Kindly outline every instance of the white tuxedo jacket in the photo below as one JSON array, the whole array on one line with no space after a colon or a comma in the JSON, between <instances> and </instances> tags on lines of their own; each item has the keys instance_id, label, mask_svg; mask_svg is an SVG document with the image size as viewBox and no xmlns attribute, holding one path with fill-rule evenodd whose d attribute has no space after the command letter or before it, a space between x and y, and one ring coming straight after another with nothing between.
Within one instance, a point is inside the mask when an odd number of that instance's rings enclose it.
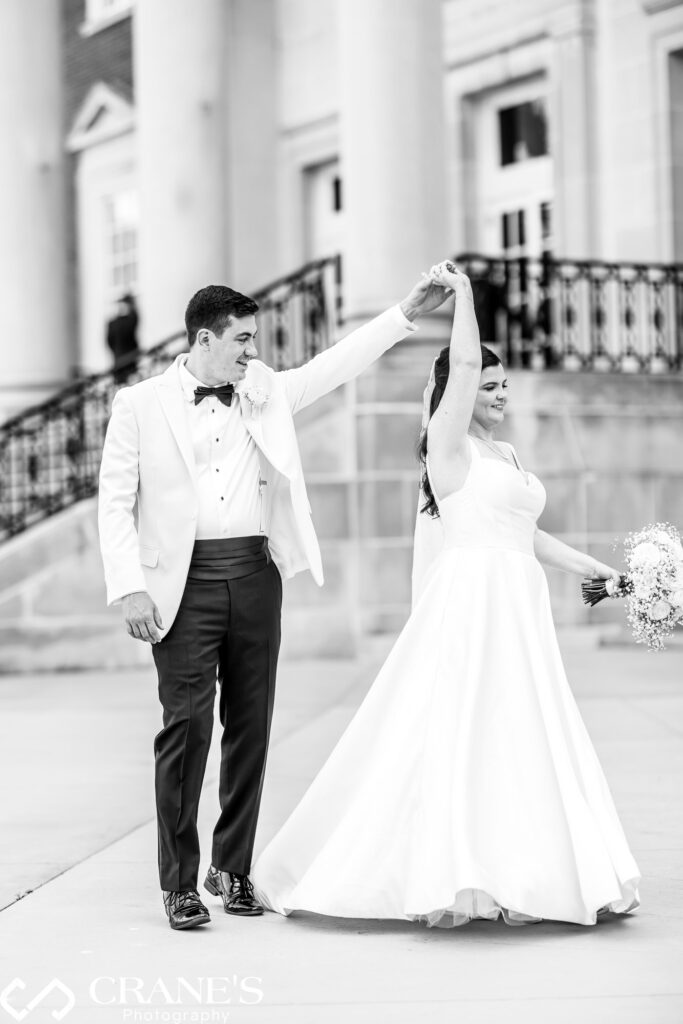
<instances>
[{"instance_id":1,"label":"white tuxedo jacket","mask_svg":"<svg viewBox=\"0 0 683 1024\"><path fill-rule=\"evenodd\" d=\"M162 636L170 629L182 598L194 544L198 510L195 467L184 396L178 370L180 355L166 372L117 391L104 443L99 484L98 521L108 605L134 591L148 591L159 609L163 623ZM243 419L259 450L270 551L284 579L308 568L319 585L324 581L320 551L312 522L292 415L360 373L389 348L415 328L396 305L299 368L277 373L258 360L250 361L244 380L237 386ZM255 387L269 398L260 409L244 393Z\"/></svg>"}]
</instances>

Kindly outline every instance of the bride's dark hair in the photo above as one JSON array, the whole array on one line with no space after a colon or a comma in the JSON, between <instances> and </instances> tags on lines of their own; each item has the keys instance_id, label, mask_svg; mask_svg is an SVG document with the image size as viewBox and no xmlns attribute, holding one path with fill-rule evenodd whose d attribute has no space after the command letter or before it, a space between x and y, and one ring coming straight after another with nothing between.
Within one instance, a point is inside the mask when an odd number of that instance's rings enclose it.
<instances>
[{"instance_id":1,"label":"bride's dark hair","mask_svg":"<svg viewBox=\"0 0 683 1024\"><path fill-rule=\"evenodd\" d=\"M434 365L435 382L430 402L429 413L429 420L433 416L443 396L447 382L450 368L449 355L450 347L448 346L441 350ZM427 444L427 426L421 433L418 449L418 455L422 470L421 484L426 501L420 511L434 517L439 517L439 510L428 477L426 466ZM502 365L500 358L488 347L481 345L482 365L482 371L493 366Z\"/></svg>"}]
</instances>

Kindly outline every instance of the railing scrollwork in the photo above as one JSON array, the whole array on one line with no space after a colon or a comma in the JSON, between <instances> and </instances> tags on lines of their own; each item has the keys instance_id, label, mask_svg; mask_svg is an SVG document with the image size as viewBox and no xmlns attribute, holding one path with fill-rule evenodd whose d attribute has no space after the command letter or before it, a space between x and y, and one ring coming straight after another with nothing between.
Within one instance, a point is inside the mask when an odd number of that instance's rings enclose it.
<instances>
[{"instance_id":1,"label":"railing scrollwork","mask_svg":"<svg viewBox=\"0 0 683 1024\"><path fill-rule=\"evenodd\" d=\"M472 279L482 340L497 345L510 367L606 372L664 373L683 369L683 264L650 264L523 257L515 259L491 258L474 254L464 254L455 258Z\"/></svg>"},{"instance_id":2,"label":"railing scrollwork","mask_svg":"<svg viewBox=\"0 0 683 1024\"><path fill-rule=\"evenodd\" d=\"M187 345L185 333L177 333L157 345L130 358L128 367L119 363L116 370L81 378L47 401L0 424L0 541L15 535L46 518L97 493L100 458L114 393L122 382L132 383L163 371ZM260 307L258 345L260 359L279 369L297 365L333 344L341 317L341 268L339 256L317 261L253 294Z\"/></svg>"}]
</instances>

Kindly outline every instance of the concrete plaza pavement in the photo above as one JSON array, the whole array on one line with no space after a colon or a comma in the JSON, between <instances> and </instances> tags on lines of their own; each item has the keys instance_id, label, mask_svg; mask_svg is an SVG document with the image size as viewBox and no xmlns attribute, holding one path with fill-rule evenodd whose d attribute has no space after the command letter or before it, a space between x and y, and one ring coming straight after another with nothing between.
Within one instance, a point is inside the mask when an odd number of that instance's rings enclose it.
<instances>
[{"instance_id":1,"label":"concrete plaza pavement","mask_svg":"<svg viewBox=\"0 0 683 1024\"><path fill-rule=\"evenodd\" d=\"M604 918L594 929L548 922L514 929L499 922L475 922L459 929L429 929L408 923L329 919L306 915L241 919L225 916L219 902L206 896L213 913L210 926L189 933L172 933L163 914L157 883L151 740L160 725L154 668L127 672L0 677L0 745L2 824L0 843L0 1022L23 1019L28 1023L64 1019L69 1024L139 1021L248 1021L267 1024L450 1022L477 1024L524 1021L528 1024L682 1024L683 1015L683 651L679 645L658 656L634 646L598 647L572 635L561 640L569 677L602 763L642 876L640 911L626 918ZM362 699L384 653L381 648L363 662L282 662L257 851L267 841L298 800ZM210 836L217 809L216 776L218 749L212 749L200 817L204 872L210 855ZM37 998L55 980L59 986Z\"/></svg>"}]
</instances>

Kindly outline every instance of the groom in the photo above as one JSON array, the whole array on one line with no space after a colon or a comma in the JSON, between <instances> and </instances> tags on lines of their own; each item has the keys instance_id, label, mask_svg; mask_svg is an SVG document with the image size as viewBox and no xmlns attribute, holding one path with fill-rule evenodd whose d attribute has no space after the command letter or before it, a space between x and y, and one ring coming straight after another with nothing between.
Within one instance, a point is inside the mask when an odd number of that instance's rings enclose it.
<instances>
[{"instance_id":1,"label":"groom","mask_svg":"<svg viewBox=\"0 0 683 1024\"><path fill-rule=\"evenodd\" d=\"M212 733L217 681L222 734L219 785L220 814L213 835L212 860L204 885L211 894L221 897L227 913L252 916L263 913L248 879L266 762L279 647L282 581L308 568L319 585L323 582L321 556L311 518L292 415L354 377L415 328L412 321L442 304L447 293L424 276L407 298L299 368L276 373L257 359L257 302L220 284L203 288L189 301L185 317L189 346L164 373L117 391L103 449L99 493L99 533L109 604L120 603L129 636L152 645L164 722L154 744L160 882L170 927L183 930L208 922L209 914L196 891L200 854L197 827L198 805Z\"/></svg>"}]
</instances>

